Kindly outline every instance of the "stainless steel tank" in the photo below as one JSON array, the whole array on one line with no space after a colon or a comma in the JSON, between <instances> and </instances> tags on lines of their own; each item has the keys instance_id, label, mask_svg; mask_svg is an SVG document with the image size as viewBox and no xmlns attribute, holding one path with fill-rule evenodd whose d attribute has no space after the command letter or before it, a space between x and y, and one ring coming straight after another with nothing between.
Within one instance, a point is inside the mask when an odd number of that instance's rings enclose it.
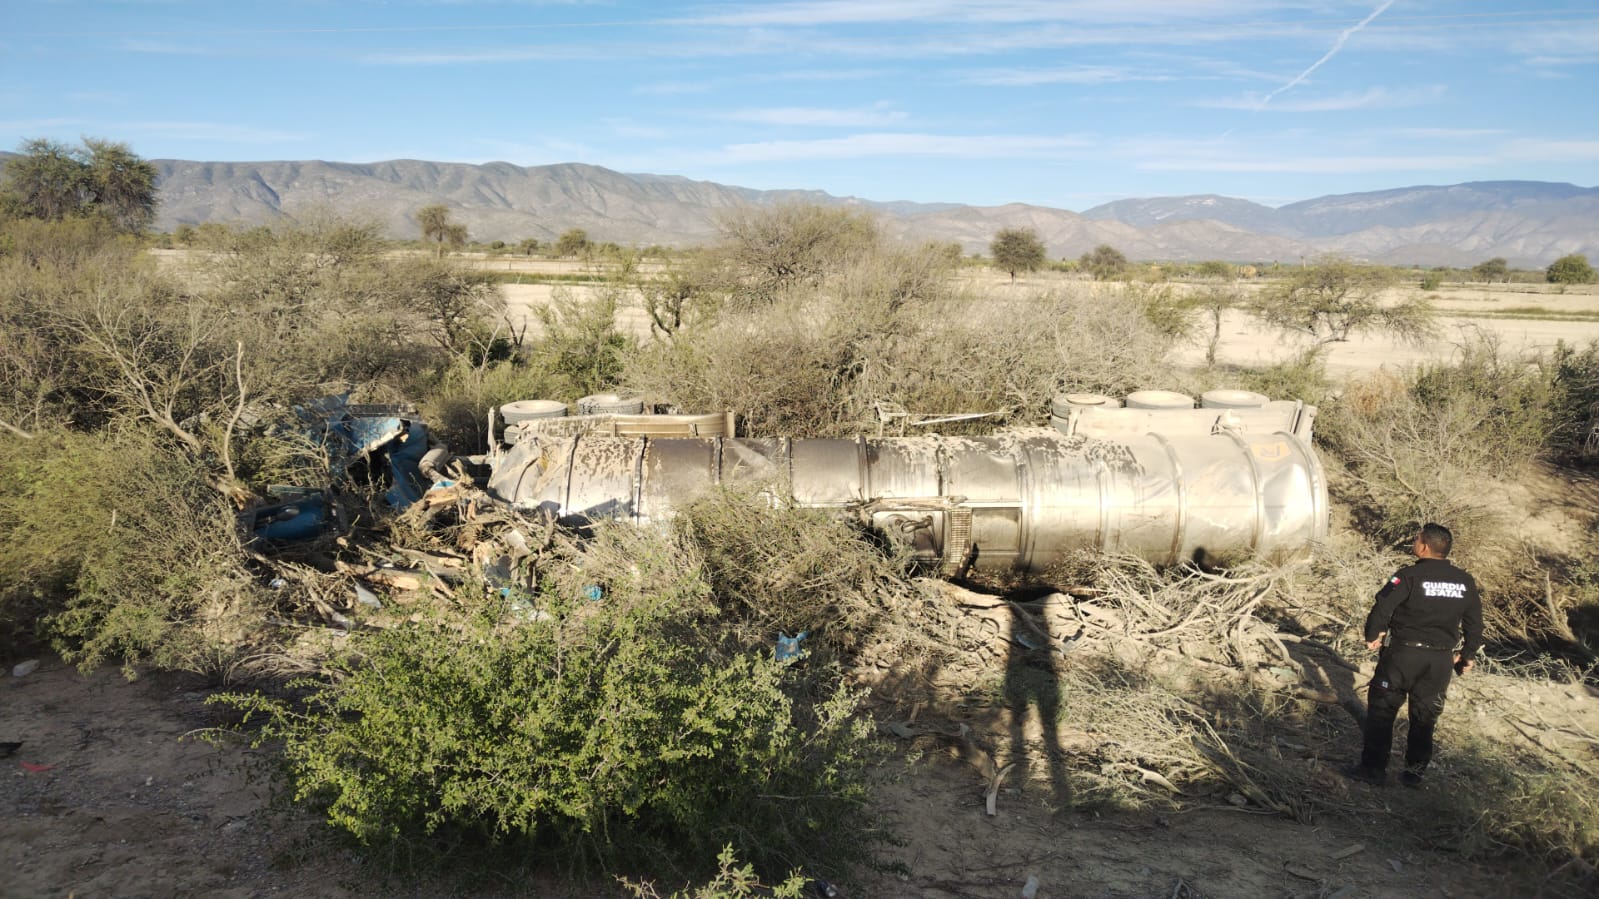
<instances>
[{"instance_id":1,"label":"stainless steel tank","mask_svg":"<svg viewBox=\"0 0 1599 899\"><path fill-rule=\"evenodd\" d=\"M1200 434L1130 434L1109 439L1037 428L977 438L935 436L867 439L662 439L585 435L527 440L498 458L487 488L491 495L522 510L548 512L570 525L607 517L645 524L664 521L709 486L742 484L786 492L802 505L855 516L887 537L907 543L919 561L950 574L968 567L992 571L1041 572L1076 549L1135 554L1159 564L1300 556L1328 534L1328 502L1323 468L1308 443L1293 433L1229 430Z\"/></svg>"}]
</instances>

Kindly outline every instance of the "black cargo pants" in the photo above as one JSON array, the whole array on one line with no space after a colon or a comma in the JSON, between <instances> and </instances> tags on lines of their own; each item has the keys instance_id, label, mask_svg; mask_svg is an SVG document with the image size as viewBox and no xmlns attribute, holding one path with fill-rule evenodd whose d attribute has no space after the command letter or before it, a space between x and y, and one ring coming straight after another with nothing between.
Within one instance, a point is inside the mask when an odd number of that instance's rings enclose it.
<instances>
[{"instance_id":1,"label":"black cargo pants","mask_svg":"<svg viewBox=\"0 0 1599 899\"><path fill-rule=\"evenodd\" d=\"M1409 726L1405 759L1406 768L1420 771L1427 766L1432 757L1434 728L1444 706L1447 688L1453 673L1453 649L1439 649L1393 644L1383 650L1368 691L1366 719L1363 728L1364 742L1361 763L1363 767L1379 771L1386 770L1391 748L1395 720L1401 706L1409 702Z\"/></svg>"}]
</instances>

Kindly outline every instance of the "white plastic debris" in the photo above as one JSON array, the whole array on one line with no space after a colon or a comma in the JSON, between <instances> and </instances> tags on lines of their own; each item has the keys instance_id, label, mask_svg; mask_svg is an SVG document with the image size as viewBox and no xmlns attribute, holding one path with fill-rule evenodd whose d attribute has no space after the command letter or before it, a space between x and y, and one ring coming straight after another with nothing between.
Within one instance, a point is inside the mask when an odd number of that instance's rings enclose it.
<instances>
[{"instance_id":1,"label":"white plastic debris","mask_svg":"<svg viewBox=\"0 0 1599 899\"><path fill-rule=\"evenodd\" d=\"M12 677L23 677L31 673L36 670L39 664L39 660L34 659L22 662L13 667L12 672Z\"/></svg>"},{"instance_id":2,"label":"white plastic debris","mask_svg":"<svg viewBox=\"0 0 1599 899\"><path fill-rule=\"evenodd\" d=\"M382 604L375 593L359 583L355 583L354 588L357 600L362 605L379 610L383 608Z\"/></svg>"}]
</instances>

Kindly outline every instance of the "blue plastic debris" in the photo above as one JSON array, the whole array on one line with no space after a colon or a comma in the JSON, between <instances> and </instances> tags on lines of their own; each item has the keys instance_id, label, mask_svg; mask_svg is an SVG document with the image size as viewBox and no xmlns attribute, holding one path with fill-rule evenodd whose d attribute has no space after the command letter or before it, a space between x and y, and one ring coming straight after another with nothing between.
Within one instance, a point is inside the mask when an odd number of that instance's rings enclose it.
<instances>
[{"instance_id":1,"label":"blue plastic debris","mask_svg":"<svg viewBox=\"0 0 1599 899\"><path fill-rule=\"evenodd\" d=\"M399 509L407 508L420 499L429 484L420 471L420 460L428 451L427 428L420 422L395 415L373 414L359 406L346 406L338 416L326 418L324 439L341 463L337 468L346 470L362 459L375 467L380 458L387 463L386 479L391 487L383 496L390 506Z\"/></svg>"},{"instance_id":2,"label":"blue plastic debris","mask_svg":"<svg viewBox=\"0 0 1599 899\"><path fill-rule=\"evenodd\" d=\"M324 447L330 460L329 483L337 485L363 462L370 476L385 486L384 500L394 509L404 509L418 501L430 486L430 479L421 472L420 461L429 451L428 428L415 418L415 409L403 404L351 404L347 393L319 398L293 408L308 436ZM273 490L283 492L279 503L249 511L249 530L258 538L270 541L301 541L318 537L330 522L332 507L324 491L312 488L286 487Z\"/></svg>"},{"instance_id":3,"label":"blue plastic debris","mask_svg":"<svg viewBox=\"0 0 1599 899\"><path fill-rule=\"evenodd\" d=\"M597 602L603 599L604 595L604 589L599 585L588 585L584 590L585 597L591 601Z\"/></svg>"},{"instance_id":4,"label":"blue plastic debris","mask_svg":"<svg viewBox=\"0 0 1599 899\"><path fill-rule=\"evenodd\" d=\"M259 538L272 541L295 541L311 539L320 533L327 522L328 510L325 493L315 492L290 501L262 507L252 510L253 520L252 532Z\"/></svg>"},{"instance_id":5,"label":"blue plastic debris","mask_svg":"<svg viewBox=\"0 0 1599 899\"><path fill-rule=\"evenodd\" d=\"M808 635L808 631L802 631L792 637L780 632L778 636L774 656L775 660L779 662L792 661L803 657L806 653L799 645Z\"/></svg>"}]
</instances>

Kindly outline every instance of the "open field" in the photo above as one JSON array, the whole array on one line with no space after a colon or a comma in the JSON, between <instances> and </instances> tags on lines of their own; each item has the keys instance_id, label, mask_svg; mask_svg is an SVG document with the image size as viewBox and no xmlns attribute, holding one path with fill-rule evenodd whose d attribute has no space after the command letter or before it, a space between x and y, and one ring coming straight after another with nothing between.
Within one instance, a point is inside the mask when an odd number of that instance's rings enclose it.
<instances>
[{"instance_id":1,"label":"open field","mask_svg":"<svg viewBox=\"0 0 1599 899\"><path fill-rule=\"evenodd\" d=\"M1418 364L1448 361L1474 332L1495 336L1504 350L1513 354L1547 353L1560 342L1579 347L1599 339L1599 317L1575 321L1509 315L1489 317L1474 313L1471 308L1444 309L1438 335L1425 343L1411 344L1377 334L1357 334L1347 342L1332 344L1327 353L1327 369L1335 377L1377 370L1385 366L1401 368ZM1223 314L1222 333L1217 352L1218 363L1255 366L1288 360L1298 347L1235 309ZM1204 360L1204 347L1192 343L1177 356L1182 363L1199 366Z\"/></svg>"},{"instance_id":2,"label":"open field","mask_svg":"<svg viewBox=\"0 0 1599 899\"><path fill-rule=\"evenodd\" d=\"M1432 298L1439 313L1436 336L1420 344L1405 343L1380 334L1358 333L1347 342L1331 344L1327 353L1327 370L1335 377L1393 367L1448 361L1474 332L1495 336L1505 351L1514 354L1548 353L1559 343L1580 347L1599 339L1599 286L1586 285L1561 293L1556 285L1498 285L1450 284L1423 294ZM1224 312L1217 357L1219 363L1240 366L1260 366L1285 361L1303 347L1238 310ZM1013 284L1000 272L966 270L961 277L977 303L985 293L1089 290L1113 296L1121 285L1091 282L1063 276L1032 275ZM519 324L531 323L529 334L540 333L530 310L549 303L557 289L579 299L599 288L577 283L501 284L510 317ZM516 260L512 263L520 273L562 276L597 273L594 267L566 260ZM641 340L650 338L649 321L635 290L618 311L618 326ZM1203 364L1205 349L1198 337L1179 351L1178 362L1195 367ZM1236 283L1241 292L1259 291L1261 281ZM1176 283L1175 290L1193 290L1204 285ZM1413 288L1399 288L1389 293L1395 297Z\"/></svg>"},{"instance_id":3,"label":"open field","mask_svg":"<svg viewBox=\"0 0 1599 899\"><path fill-rule=\"evenodd\" d=\"M1413 345L1374 334L1358 334L1348 342L1330 346L1327 356L1328 371L1336 376L1433 361L1448 361L1464 338L1475 330L1496 336L1505 350L1515 353L1547 352L1560 342L1580 347L1599 338L1599 285L1562 286L1547 284L1505 284L1447 283L1429 292L1416 287L1395 288L1390 294L1417 293L1432 298L1439 313L1439 330L1432 340ZM585 280L605 278L614 268L606 263L509 255L467 255L461 260L485 271L549 280L533 283L507 283L500 285L510 317L517 325L530 324L529 334L540 333L530 310L549 303L558 289L580 299L599 287ZM1217 361L1227 365L1261 365L1286 360L1300 347L1237 310L1224 312ZM1063 289L1114 292L1120 285L1094 282L1056 273L1032 273L1012 284L1004 273L985 268L963 268L957 277L976 298L998 291L1034 292ZM649 322L635 291L629 291L617 317L622 330L641 339L649 338ZM183 266L190 262L194 251L161 250L152 252L167 265ZM1196 339L1178 357L1183 364L1202 364L1204 347ZM1245 294L1262 289L1267 283L1258 279L1234 282L1233 287ZM1211 285L1174 281L1174 289L1191 292ZM645 262L638 267L643 275L662 269L661 263Z\"/></svg>"}]
</instances>

